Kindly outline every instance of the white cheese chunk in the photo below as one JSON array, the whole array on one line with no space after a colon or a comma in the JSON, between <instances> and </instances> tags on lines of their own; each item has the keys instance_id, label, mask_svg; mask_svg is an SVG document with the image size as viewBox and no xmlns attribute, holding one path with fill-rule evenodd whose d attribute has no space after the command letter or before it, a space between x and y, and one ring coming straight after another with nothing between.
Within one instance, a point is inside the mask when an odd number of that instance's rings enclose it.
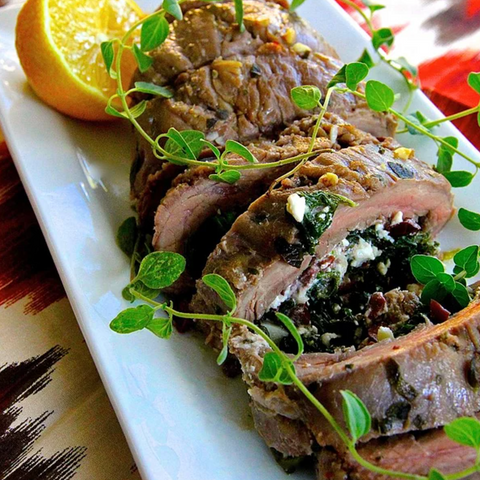
<instances>
[{"instance_id":1,"label":"white cheese chunk","mask_svg":"<svg viewBox=\"0 0 480 480\"><path fill-rule=\"evenodd\" d=\"M392 218L391 223L392 226L396 225L403 222L403 212L399 211L397 212L396 212Z\"/></svg>"},{"instance_id":2,"label":"white cheese chunk","mask_svg":"<svg viewBox=\"0 0 480 480\"><path fill-rule=\"evenodd\" d=\"M378 238L386 240L390 242L393 242L394 240L390 235L388 231L384 229L384 224L382 223L378 223L376 224L375 225L375 231Z\"/></svg>"},{"instance_id":3,"label":"white cheese chunk","mask_svg":"<svg viewBox=\"0 0 480 480\"><path fill-rule=\"evenodd\" d=\"M360 238L358 243L352 248L351 255L352 260L350 265L354 267L359 267L369 260L373 260L383 252L362 238Z\"/></svg>"},{"instance_id":4,"label":"white cheese chunk","mask_svg":"<svg viewBox=\"0 0 480 480\"><path fill-rule=\"evenodd\" d=\"M391 329L387 327L381 326L378 330L377 335L377 339L378 341L387 340L394 340L394 335Z\"/></svg>"},{"instance_id":5,"label":"white cheese chunk","mask_svg":"<svg viewBox=\"0 0 480 480\"><path fill-rule=\"evenodd\" d=\"M306 208L306 201L304 197L302 197L296 193L289 195L287 200L287 204L286 208L288 212L292 215L295 220L300 223L302 222L305 214Z\"/></svg>"}]
</instances>

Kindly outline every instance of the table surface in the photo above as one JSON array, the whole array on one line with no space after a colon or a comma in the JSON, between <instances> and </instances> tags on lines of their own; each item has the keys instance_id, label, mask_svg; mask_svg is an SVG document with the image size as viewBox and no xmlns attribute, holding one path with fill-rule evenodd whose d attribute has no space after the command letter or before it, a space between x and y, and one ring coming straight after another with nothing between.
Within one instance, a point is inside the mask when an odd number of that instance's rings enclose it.
<instances>
[{"instance_id":1,"label":"table surface","mask_svg":"<svg viewBox=\"0 0 480 480\"><path fill-rule=\"evenodd\" d=\"M104 480L135 480L140 478L119 425L83 339L35 217L4 142L0 146L0 441L0 479L11 480L75 479ZM480 0L383 0L387 8L380 12L375 26L391 26L397 34L396 45L392 53L397 57L404 56L419 67L423 88L444 113L452 114L478 103L478 98L466 86L466 77L470 71L480 71ZM456 125L480 149L479 128L475 116L457 120ZM349 10L360 23L361 19Z\"/></svg>"}]
</instances>

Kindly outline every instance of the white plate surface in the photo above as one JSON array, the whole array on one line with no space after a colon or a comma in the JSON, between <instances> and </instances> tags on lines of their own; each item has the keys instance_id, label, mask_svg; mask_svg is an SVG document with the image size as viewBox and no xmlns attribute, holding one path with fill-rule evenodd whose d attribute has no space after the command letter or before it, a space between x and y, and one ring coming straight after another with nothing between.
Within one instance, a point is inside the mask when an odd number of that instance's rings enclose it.
<instances>
[{"instance_id":1,"label":"white plate surface","mask_svg":"<svg viewBox=\"0 0 480 480\"><path fill-rule=\"evenodd\" d=\"M117 227L129 214L128 189L128 173L134 142L128 126L85 123L62 116L39 101L27 85L14 50L14 27L19 7L11 6L0 11L0 122L19 172L45 236L76 316L144 479L215 480L313 478L313 473L300 472L288 477L274 462L268 450L253 429L249 415L247 394L241 382L226 379L216 365L213 353L189 336L176 335L169 341L161 341L147 331L125 336L112 333L107 324L125 305L120 293L128 278L128 261L115 245L114 238ZM307 0L300 11L337 49L344 61L354 61L369 41L358 26L332 1ZM464 230L453 219L441 235L442 246L447 249L479 242L478 234ZM480 211L480 202L474 191L479 191L480 181L478 177L470 187L456 192L456 205ZM418 136L405 138L406 143L415 147L419 157L433 163L435 159L435 147L427 140ZM412 109L421 109L430 118L438 118L439 112L422 94L416 93ZM443 126L440 133L460 137L460 148L480 160L478 153L453 126ZM380 68L375 75L398 90L401 83L394 73ZM95 178L100 174L106 189L92 188L83 172L86 164ZM147 10L155 8L156 2L144 0L139 3ZM467 162L456 159L456 169L470 169Z\"/></svg>"}]
</instances>

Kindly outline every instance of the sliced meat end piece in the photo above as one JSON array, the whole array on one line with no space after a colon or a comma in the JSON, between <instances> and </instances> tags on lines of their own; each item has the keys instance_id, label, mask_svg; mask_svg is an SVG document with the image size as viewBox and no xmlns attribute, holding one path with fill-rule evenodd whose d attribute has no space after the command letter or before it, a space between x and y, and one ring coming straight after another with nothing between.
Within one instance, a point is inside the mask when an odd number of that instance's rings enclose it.
<instances>
[{"instance_id":1,"label":"sliced meat end piece","mask_svg":"<svg viewBox=\"0 0 480 480\"><path fill-rule=\"evenodd\" d=\"M236 55L252 55L261 44L268 42L275 42L280 45L287 46L298 42L307 46L313 51L323 53L332 57L337 57L335 50L310 26L297 15L277 3L252 0L243 1L245 32L240 32L236 23L234 2L217 2L213 3L191 2L182 5L184 20L171 22L169 36L163 44L151 53L154 62L152 67L145 72L137 71L134 81L146 81L161 85L171 83L180 73L199 68L221 57L226 58Z\"/></svg>"},{"instance_id":2,"label":"sliced meat end piece","mask_svg":"<svg viewBox=\"0 0 480 480\"><path fill-rule=\"evenodd\" d=\"M441 428L414 434L407 434L374 440L359 446L358 451L363 458L381 468L406 473L427 476L433 467L445 475L459 472L472 466L476 459L476 453L474 449L454 442L447 437ZM360 466L346 452L338 453L332 449L322 449L317 455L317 480L338 480L347 478L351 480L386 480L390 477L372 472ZM480 480L480 474L476 473L466 478L470 480Z\"/></svg>"}]
</instances>

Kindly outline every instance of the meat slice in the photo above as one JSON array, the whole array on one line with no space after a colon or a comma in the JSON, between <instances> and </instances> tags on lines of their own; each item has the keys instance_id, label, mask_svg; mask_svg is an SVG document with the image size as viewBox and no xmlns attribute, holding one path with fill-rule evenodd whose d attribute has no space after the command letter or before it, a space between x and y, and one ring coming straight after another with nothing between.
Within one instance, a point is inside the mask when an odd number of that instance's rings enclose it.
<instances>
[{"instance_id":1,"label":"meat slice","mask_svg":"<svg viewBox=\"0 0 480 480\"><path fill-rule=\"evenodd\" d=\"M474 465L476 458L476 453L475 449L455 443L446 436L442 428L414 434L405 434L389 438L376 439L360 446L358 450L362 457L381 468L419 475L428 476L430 469L434 468L446 475L459 472ZM392 477L374 473L360 466L345 452L340 454L330 449L322 449L318 455L317 474L317 480L386 480ZM470 480L480 480L480 474L476 473L466 478Z\"/></svg>"},{"instance_id":2,"label":"meat slice","mask_svg":"<svg viewBox=\"0 0 480 480\"><path fill-rule=\"evenodd\" d=\"M416 216L425 218L425 229L435 235L449 219L453 211L450 186L446 179L432 170L429 166L417 159L399 160L395 158L395 146L389 140L377 145L372 144L346 148L336 152L323 154L303 166L292 179L285 180L282 188L264 195L251 204L247 212L240 216L209 258L203 274L217 272L229 281L236 295L238 304L236 315L251 320L257 320L267 311L277 297L285 293L308 268L314 258L321 259L346 237L350 231L357 229L362 230L371 225L379 218L392 216L396 211L401 211L407 219ZM306 253L299 225L287 211L286 207L289 196L294 193L311 193L320 191L343 195L359 204L355 209L341 204L336 211L331 225L320 238L313 257ZM217 296L199 281L192 311L215 311L222 307ZM329 184L327 173L336 175L339 183Z\"/></svg>"},{"instance_id":3,"label":"meat slice","mask_svg":"<svg viewBox=\"0 0 480 480\"><path fill-rule=\"evenodd\" d=\"M185 17L182 21L172 21L169 36L163 44L151 53L154 62L153 67L145 72L136 72L135 81L146 81L161 85L172 83L179 74L197 69L219 58L227 58L237 55L253 55L259 46L269 42L275 42L281 45L292 45L297 42L307 46L313 51L321 53L337 59L337 54L322 36L296 14L274 1L246 0L243 3L245 32L240 32L236 23L234 3L228 1L207 3L199 1L188 1L181 6Z\"/></svg>"},{"instance_id":4,"label":"meat slice","mask_svg":"<svg viewBox=\"0 0 480 480\"><path fill-rule=\"evenodd\" d=\"M413 332L390 342L380 342L357 352L353 350L332 354L304 354L296 363L297 375L340 424L344 426L340 390L351 390L361 398L372 415L372 431L362 442L375 438L440 427L461 416L471 416L480 410L480 396L478 392L478 346L480 342L480 302L477 301L442 324L420 327ZM231 341L231 351L239 358L252 401L255 425L268 445L287 455L309 454L315 442L322 446L333 446L341 451L342 444L323 417L302 394L292 387L277 387L260 382L257 377L267 345L256 335L243 331ZM289 443L284 432L296 440ZM379 445L371 442L366 445Z\"/></svg>"},{"instance_id":5,"label":"meat slice","mask_svg":"<svg viewBox=\"0 0 480 480\"><path fill-rule=\"evenodd\" d=\"M294 106L290 98L290 88L303 84L315 84L325 93L327 83L343 64L336 59L336 54L326 42L295 14L274 3L257 0L245 0L245 30L242 34L235 23L234 2L200 4L192 2L182 21L173 21L168 40L152 54L154 65L144 73L137 72L134 81L145 81L170 87L174 94L172 99L141 97L148 99L146 111L137 120L153 139L173 126L179 130L193 129L204 132L209 140L221 146L230 138L248 143L261 137L272 137L296 119L309 113ZM132 197L138 200L146 189L159 198L170 186L172 172L181 172L181 167L170 167L168 171L155 176L162 163L153 155L150 144L137 134L137 158L132 168ZM354 96L334 94L331 101L330 110L380 138L392 135L397 124L391 115L370 111L364 101Z\"/></svg>"},{"instance_id":6,"label":"meat slice","mask_svg":"<svg viewBox=\"0 0 480 480\"><path fill-rule=\"evenodd\" d=\"M213 181L208 178L214 169L203 167L188 170L177 177L159 205L155 215L155 234L153 240L154 249L160 251L174 251L187 256L187 273L169 289L169 293L181 294L194 287L194 279L198 278L206 261L206 256L202 259L195 258L195 264L200 265L200 272L193 272L193 266L189 264L188 246L190 241L209 218L220 212L234 211L238 214L242 213L252 201L265 192L274 180L294 167L293 163L277 168L247 170L243 171L241 179L233 185ZM318 117L314 116L298 121L284 131L276 142L265 141L248 147L260 163L272 162L293 157L308 151L311 132ZM324 149L339 149L343 147L371 143L379 143L374 137L359 130L331 114L327 114L316 141L315 150ZM231 155L228 162L242 164L246 162L235 155ZM209 242L212 246L207 255L211 252L220 239L221 235L217 238L211 238L213 243ZM216 233L206 231L202 237L214 236ZM158 205L151 201L149 209L153 210ZM147 208L148 203L144 199L141 204ZM196 241L207 241L204 237Z\"/></svg>"},{"instance_id":7,"label":"meat slice","mask_svg":"<svg viewBox=\"0 0 480 480\"><path fill-rule=\"evenodd\" d=\"M471 416L480 410L480 396L478 392L478 347L480 339L480 302L476 301L444 323L434 326L425 326L392 342L382 342L356 352L352 350L333 354L305 354L297 361L296 368L299 378L344 428L340 390L351 390L363 400L372 416L372 432L360 442L392 436L392 440L369 441L366 445L364 455L373 457L376 447L385 443L395 445L397 434L420 431L440 427L461 416ZM252 401L252 410L256 428L269 446L288 456L309 455L316 444L330 446L342 451L343 445L323 417L302 394L292 387L278 387L260 382L257 376L262 364L262 357L270 348L256 335L241 330L230 343L230 350L239 358ZM386 449L385 466L403 469L394 464L396 450ZM421 460L427 462L438 457L432 456ZM412 438L405 435L397 438Z\"/></svg>"}]
</instances>

